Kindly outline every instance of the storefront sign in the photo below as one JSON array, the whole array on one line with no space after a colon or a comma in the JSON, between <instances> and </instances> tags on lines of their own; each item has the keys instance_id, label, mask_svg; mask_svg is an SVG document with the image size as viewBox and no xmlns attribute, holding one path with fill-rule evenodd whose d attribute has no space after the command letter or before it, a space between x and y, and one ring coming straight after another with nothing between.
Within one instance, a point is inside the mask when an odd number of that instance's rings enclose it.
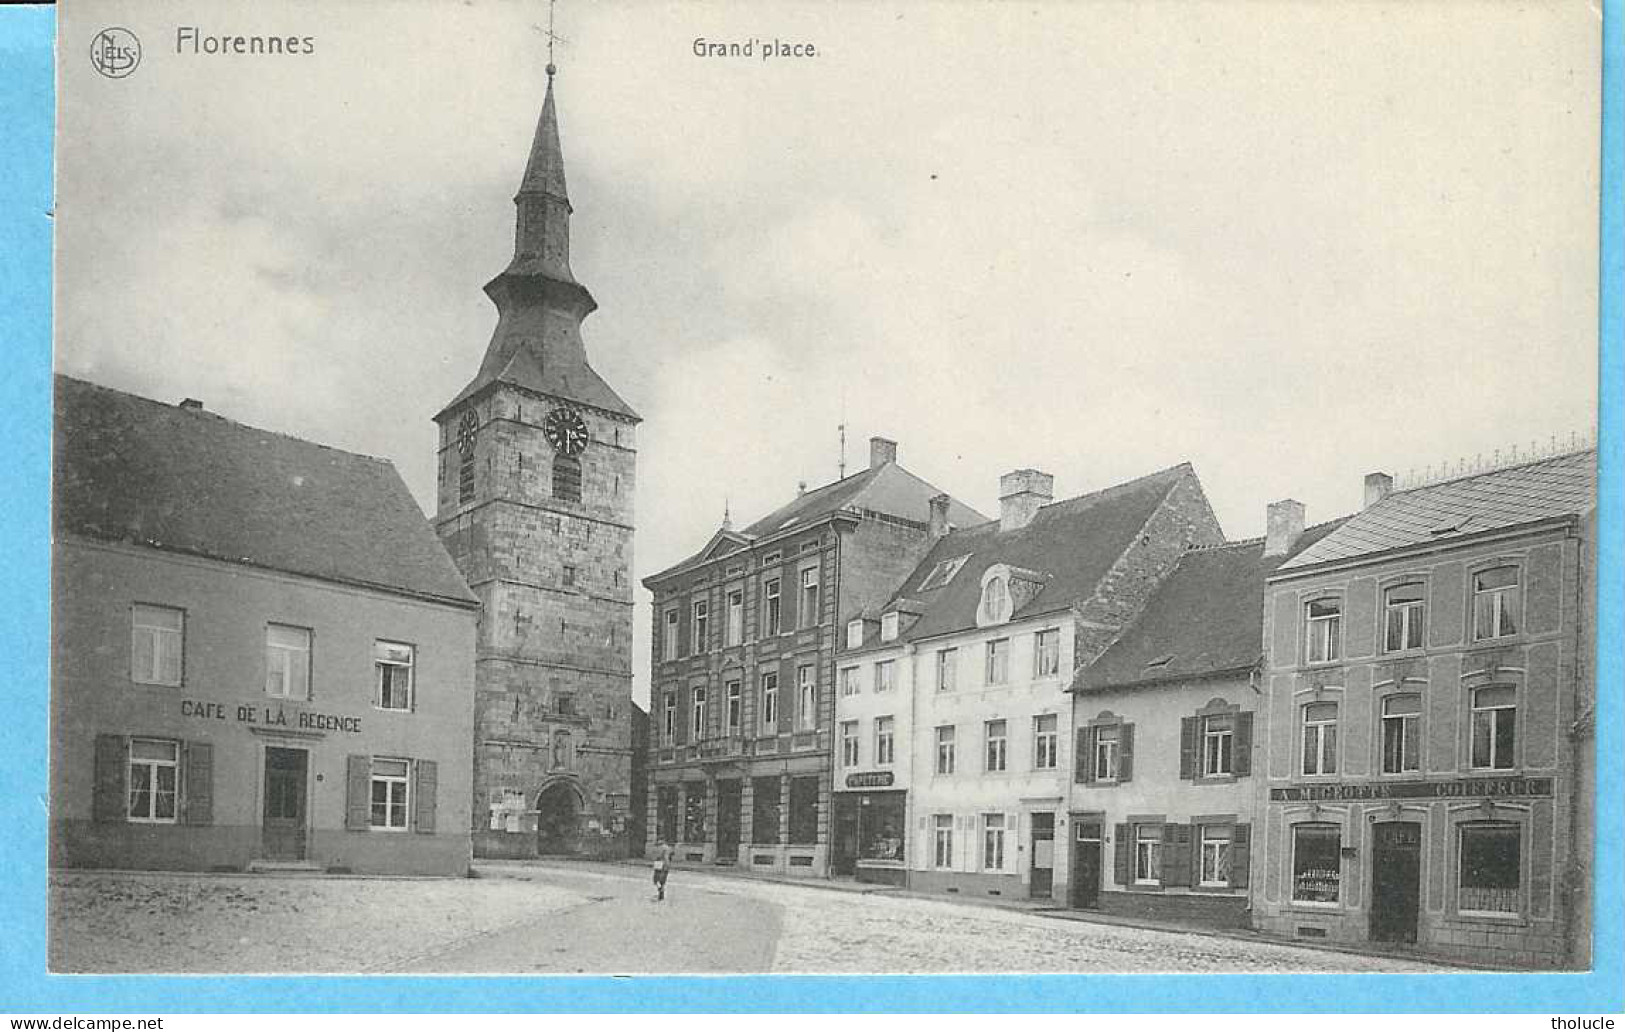
<instances>
[{"instance_id":1,"label":"storefront sign","mask_svg":"<svg viewBox=\"0 0 1625 1032\"><path fill-rule=\"evenodd\" d=\"M361 734L361 718L313 712L279 706L238 705L233 708L222 703L194 700L181 700L180 711L182 716L198 719L226 721L229 714L234 715L236 722L262 728L314 731L336 731L351 734Z\"/></svg>"},{"instance_id":2,"label":"storefront sign","mask_svg":"<svg viewBox=\"0 0 1625 1032\"><path fill-rule=\"evenodd\" d=\"M1520 797L1550 797L1553 793L1553 779L1542 777L1488 777L1422 782L1307 785L1270 789L1270 801L1324 801L1435 798Z\"/></svg>"},{"instance_id":3,"label":"storefront sign","mask_svg":"<svg viewBox=\"0 0 1625 1032\"><path fill-rule=\"evenodd\" d=\"M845 783L847 788L878 788L891 786L894 782L894 774L890 771L853 773L846 776Z\"/></svg>"}]
</instances>

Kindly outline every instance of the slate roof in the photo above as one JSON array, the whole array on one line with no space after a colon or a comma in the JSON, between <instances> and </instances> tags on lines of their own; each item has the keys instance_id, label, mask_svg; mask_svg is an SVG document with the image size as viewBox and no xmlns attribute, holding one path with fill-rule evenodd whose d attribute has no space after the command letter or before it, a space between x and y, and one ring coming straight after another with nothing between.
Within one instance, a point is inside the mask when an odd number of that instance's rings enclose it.
<instances>
[{"instance_id":1,"label":"slate roof","mask_svg":"<svg viewBox=\"0 0 1625 1032\"><path fill-rule=\"evenodd\" d=\"M1588 511L1596 504L1597 453L1589 449L1394 493L1350 518L1340 529L1280 566L1283 572L1335 561L1466 537Z\"/></svg>"},{"instance_id":2,"label":"slate roof","mask_svg":"<svg viewBox=\"0 0 1625 1032\"><path fill-rule=\"evenodd\" d=\"M243 425L203 410L188 410L61 375L56 377L54 468L54 526L56 533L128 542L162 550L467 605L478 603L390 462Z\"/></svg>"},{"instance_id":3,"label":"slate roof","mask_svg":"<svg viewBox=\"0 0 1625 1032\"><path fill-rule=\"evenodd\" d=\"M940 540L904 582L892 601L913 600L921 605L924 613L899 637L912 641L974 627L981 591L980 577L991 566L1001 563L1041 573L1046 579L1041 588L1011 615L1013 620L1063 609L1092 595L1107 572L1140 533L1142 527L1180 481L1196 476L1188 463L1078 497L1043 506L1025 528L1002 532L998 520L952 533ZM967 555L967 560L946 585L920 589L939 562Z\"/></svg>"},{"instance_id":4,"label":"slate roof","mask_svg":"<svg viewBox=\"0 0 1625 1032\"><path fill-rule=\"evenodd\" d=\"M1264 556L1264 539L1187 550L1133 623L1097 659L1079 672L1071 688L1084 691L1193 678L1252 668L1261 656L1264 578L1292 554L1314 546L1345 522L1337 520L1306 529L1287 556Z\"/></svg>"}]
</instances>

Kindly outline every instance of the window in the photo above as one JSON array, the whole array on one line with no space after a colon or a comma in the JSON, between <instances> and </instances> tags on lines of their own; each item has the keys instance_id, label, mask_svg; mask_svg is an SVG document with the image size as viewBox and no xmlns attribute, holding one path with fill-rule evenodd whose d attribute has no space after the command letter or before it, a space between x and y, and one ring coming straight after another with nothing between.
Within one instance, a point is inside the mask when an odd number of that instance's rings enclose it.
<instances>
[{"instance_id":1,"label":"window","mask_svg":"<svg viewBox=\"0 0 1625 1032\"><path fill-rule=\"evenodd\" d=\"M1006 771L1007 749L1007 722L1003 720L985 721L984 729L985 751L985 771L994 773Z\"/></svg>"},{"instance_id":2,"label":"window","mask_svg":"<svg viewBox=\"0 0 1625 1032\"><path fill-rule=\"evenodd\" d=\"M950 648L939 650L936 654L936 676L937 690L942 691L952 690L955 685L957 649Z\"/></svg>"},{"instance_id":3,"label":"window","mask_svg":"<svg viewBox=\"0 0 1625 1032\"><path fill-rule=\"evenodd\" d=\"M761 722L763 731L772 731L777 728L778 720L777 704L778 698L778 675L775 671L762 674L761 685Z\"/></svg>"},{"instance_id":4,"label":"window","mask_svg":"<svg viewBox=\"0 0 1625 1032\"><path fill-rule=\"evenodd\" d=\"M383 641L379 640L374 643L374 662L376 677L375 705L381 709L406 711L412 709L413 675L415 652L413 645Z\"/></svg>"},{"instance_id":5,"label":"window","mask_svg":"<svg viewBox=\"0 0 1625 1032\"><path fill-rule=\"evenodd\" d=\"M819 625L819 572L817 567L808 567L800 570L800 589L798 611L798 625L802 628L810 628Z\"/></svg>"},{"instance_id":6,"label":"window","mask_svg":"<svg viewBox=\"0 0 1625 1032\"><path fill-rule=\"evenodd\" d=\"M1003 684L1007 679L1010 642L1008 638L989 641L986 646L985 671L985 683L989 685Z\"/></svg>"},{"instance_id":7,"label":"window","mask_svg":"<svg viewBox=\"0 0 1625 1032\"><path fill-rule=\"evenodd\" d=\"M938 726L936 730L936 759L935 772L940 775L954 774L955 764L955 726Z\"/></svg>"},{"instance_id":8,"label":"window","mask_svg":"<svg viewBox=\"0 0 1625 1032\"><path fill-rule=\"evenodd\" d=\"M752 778L753 794L751 840L753 844L776 844L781 842L780 818L782 803L782 792L781 781L778 775Z\"/></svg>"},{"instance_id":9,"label":"window","mask_svg":"<svg viewBox=\"0 0 1625 1032\"><path fill-rule=\"evenodd\" d=\"M989 813L982 816L983 832L983 868L987 870L1002 870L1004 866L1006 835L1006 815Z\"/></svg>"},{"instance_id":10,"label":"window","mask_svg":"<svg viewBox=\"0 0 1625 1032\"><path fill-rule=\"evenodd\" d=\"M1202 724L1202 776L1220 776L1232 774L1232 765L1235 717L1227 714L1204 716Z\"/></svg>"},{"instance_id":11,"label":"window","mask_svg":"<svg viewBox=\"0 0 1625 1032\"><path fill-rule=\"evenodd\" d=\"M128 757L129 773L128 820L139 822L175 823L177 806L178 742L138 739L130 740Z\"/></svg>"},{"instance_id":12,"label":"window","mask_svg":"<svg viewBox=\"0 0 1625 1032\"><path fill-rule=\"evenodd\" d=\"M895 681L895 661L887 660L875 664L875 693L880 693L892 691Z\"/></svg>"},{"instance_id":13,"label":"window","mask_svg":"<svg viewBox=\"0 0 1625 1032\"><path fill-rule=\"evenodd\" d=\"M691 692L691 714L690 741L697 741L705 737L707 722L707 689L703 686L694 686Z\"/></svg>"},{"instance_id":14,"label":"window","mask_svg":"<svg viewBox=\"0 0 1625 1032\"><path fill-rule=\"evenodd\" d=\"M1516 634L1519 609L1518 569L1512 566L1502 566L1483 571L1474 575L1473 618L1474 622L1473 637L1475 641L1494 639Z\"/></svg>"},{"instance_id":15,"label":"window","mask_svg":"<svg viewBox=\"0 0 1625 1032\"><path fill-rule=\"evenodd\" d=\"M675 741L675 734L677 706L676 692L666 692L664 698L664 716L663 737L666 745L672 745Z\"/></svg>"},{"instance_id":16,"label":"window","mask_svg":"<svg viewBox=\"0 0 1625 1032\"><path fill-rule=\"evenodd\" d=\"M789 786L789 842L793 845L814 845L818 839L819 779L815 777L792 777Z\"/></svg>"},{"instance_id":17,"label":"window","mask_svg":"<svg viewBox=\"0 0 1625 1032\"><path fill-rule=\"evenodd\" d=\"M266 646L267 662L266 693L273 697L304 699L310 697L310 646L311 632L307 629L269 623L266 632Z\"/></svg>"},{"instance_id":18,"label":"window","mask_svg":"<svg viewBox=\"0 0 1625 1032\"><path fill-rule=\"evenodd\" d=\"M816 726L816 666L810 664L797 667L797 727L802 730L810 730Z\"/></svg>"},{"instance_id":19,"label":"window","mask_svg":"<svg viewBox=\"0 0 1625 1032\"><path fill-rule=\"evenodd\" d=\"M556 500L574 502L580 502L582 498L582 474L581 465L578 459L561 453L554 456L552 467L552 482L553 496Z\"/></svg>"},{"instance_id":20,"label":"window","mask_svg":"<svg viewBox=\"0 0 1625 1032\"><path fill-rule=\"evenodd\" d=\"M893 611L883 614L881 620L881 642L888 642L896 639L899 633L900 617L898 612Z\"/></svg>"},{"instance_id":21,"label":"window","mask_svg":"<svg viewBox=\"0 0 1625 1032\"><path fill-rule=\"evenodd\" d=\"M857 649L863 645L864 631L864 620L860 618L849 621L847 626L846 645L847 649Z\"/></svg>"},{"instance_id":22,"label":"window","mask_svg":"<svg viewBox=\"0 0 1625 1032\"><path fill-rule=\"evenodd\" d=\"M372 828L386 830L406 830L408 822L409 760L376 758L372 761L371 774L371 793L370 824Z\"/></svg>"},{"instance_id":23,"label":"window","mask_svg":"<svg viewBox=\"0 0 1625 1032\"><path fill-rule=\"evenodd\" d=\"M1034 731L1033 763L1034 769L1053 769L1057 767L1058 759L1058 719L1055 714L1038 716L1033 719Z\"/></svg>"},{"instance_id":24,"label":"window","mask_svg":"<svg viewBox=\"0 0 1625 1032\"><path fill-rule=\"evenodd\" d=\"M891 766L894 761L894 719L890 716L875 717L875 764L879 766Z\"/></svg>"},{"instance_id":25,"label":"window","mask_svg":"<svg viewBox=\"0 0 1625 1032\"><path fill-rule=\"evenodd\" d=\"M1299 903L1322 904L1336 904L1340 897L1340 827L1329 824L1296 824L1293 829L1293 872L1292 901Z\"/></svg>"},{"instance_id":26,"label":"window","mask_svg":"<svg viewBox=\"0 0 1625 1032\"><path fill-rule=\"evenodd\" d=\"M725 683L727 730L730 735L738 734L742 726L742 682L738 680L731 680Z\"/></svg>"},{"instance_id":27,"label":"window","mask_svg":"<svg viewBox=\"0 0 1625 1032\"><path fill-rule=\"evenodd\" d=\"M1471 760L1473 768L1486 769L1509 769L1514 766L1516 710L1516 693L1514 687L1501 685L1475 689L1472 694L1471 734L1472 738Z\"/></svg>"},{"instance_id":28,"label":"window","mask_svg":"<svg viewBox=\"0 0 1625 1032\"><path fill-rule=\"evenodd\" d=\"M555 712L561 716L574 716L576 712L575 699L574 693L562 692L554 696Z\"/></svg>"},{"instance_id":29,"label":"window","mask_svg":"<svg viewBox=\"0 0 1625 1032\"><path fill-rule=\"evenodd\" d=\"M706 799L707 787L704 782L684 784L683 797L683 842L700 843L706 841Z\"/></svg>"},{"instance_id":30,"label":"window","mask_svg":"<svg viewBox=\"0 0 1625 1032\"><path fill-rule=\"evenodd\" d=\"M765 580L763 590L762 631L764 636L778 635L781 631L781 580L777 576Z\"/></svg>"},{"instance_id":31,"label":"window","mask_svg":"<svg viewBox=\"0 0 1625 1032\"><path fill-rule=\"evenodd\" d=\"M953 816L948 814L935 814L933 818L933 864L936 868L943 869L951 868L953 864Z\"/></svg>"},{"instance_id":32,"label":"window","mask_svg":"<svg viewBox=\"0 0 1625 1032\"><path fill-rule=\"evenodd\" d=\"M1134 856L1134 884L1160 884L1162 877L1161 859L1162 829L1160 825L1154 824L1135 825Z\"/></svg>"},{"instance_id":33,"label":"window","mask_svg":"<svg viewBox=\"0 0 1625 1032\"><path fill-rule=\"evenodd\" d=\"M176 686L182 684L182 670L184 614L180 609L136 604L132 609L132 634L131 677L136 683Z\"/></svg>"},{"instance_id":34,"label":"window","mask_svg":"<svg viewBox=\"0 0 1625 1032\"><path fill-rule=\"evenodd\" d=\"M570 769L572 765L573 755L571 732L562 729L554 732L553 739L552 766L556 769Z\"/></svg>"},{"instance_id":35,"label":"window","mask_svg":"<svg viewBox=\"0 0 1625 1032\"><path fill-rule=\"evenodd\" d=\"M1307 775L1326 775L1336 773L1338 704L1334 703L1312 703L1303 708L1303 757L1302 772Z\"/></svg>"},{"instance_id":36,"label":"window","mask_svg":"<svg viewBox=\"0 0 1625 1032\"><path fill-rule=\"evenodd\" d=\"M708 614L708 601L703 599L693 601L692 608L691 635L691 653L700 653L706 651L708 644L709 619Z\"/></svg>"},{"instance_id":37,"label":"window","mask_svg":"<svg viewBox=\"0 0 1625 1032\"><path fill-rule=\"evenodd\" d=\"M1059 629L1048 629L1035 633L1035 657L1034 676L1038 678L1056 676L1059 672Z\"/></svg>"},{"instance_id":38,"label":"window","mask_svg":"<svg viewBox=\"0 0 1625 1032\"><path fill-rule=\"evenodd\" d=\"M1119 765L1120 727L1107 725L1095 728L1093 765L1094 781L1116 781L1118 774Z\"/></svg>"},{"instance_id":39,"label":"window","mask_svg":"<svg viewBox=\"0 0 1625 1032\"><path fill-rule=\"evenodd\" d=\"M1503 916L1519 913L1520 877L1520 832L1517 824L1475 823L1461 826L1457 908L1460 913Z\"/></svg>"},{"instance_id":40,"label":"window","mask_svg":"<svg viewBox=\"0 0 1625 1032\"><path fill-rule=\"evenodd\" d=\"M1416 772L1420 769L1419 756L1419 734L1421 703L1420 695L1392 695L1383 700L1381 720L1382 752L1382 772L1388 774Z\"/></svg>"},{"instance_id":41,"label":"window","mask_svg":"<svg viewBox=\"0 0 1625 1032\"><path fill-rule=\"evenodd\" d=\"M1334 662L1340 657L1341 631L1340 601L1335 599L1320 599L1309 603L1307 609L1308 635L1308 663Z\"/></svg>"},{"instance_id":42,"label":"window","mask_svg":"<svg viewBox=\"0 0 1625 1032\"><path fill-rule=\"evenodd\" d=\"M1229 887L1231 879L1231 847L1232 831L1230 826L1202 826L1200 839L1199 884L1205 887Z\"/></svg>"},{"instance_id":43,"label":"window","mask_svg":"<svg viewBox=\"0 0 1625 1032\"><path fill-rule=\"evenodd\" d=\"M918 590L923 591L932 590L943 586L950 582L954 576L969 558L968 554L941 561L935 565L930 573L921 583Z\"/></svg>"},{"instance_id":44,"label":"window","mask_svg":"<svg viewBox=\"0 0 1625 1032\"><path fill-rule=\"evenodd\" d=\"M664 618L664 631L662 639L662 656L665 661L677 660L679 652L679 615L676 608L666 610Z\"/></svg>"},{"instance_id":45,"label":"window","mask_svg":"<svg viewBox=\"0 0 1625 1032\"><path fill-rule=\"evenodd\" d=\"M858 721L846 721L841 723L841 745L842 765L846 767L856 767L859 763L859 753Z\"/></svg>"},{"instance_id":46,"label":"window","mask_svg":"<svg viewBox=\"0 0 1625 1032\"><path fill-rule=\"evenodd\" d=\"M1010 617L1010 598L1007 584L1004 576L996 576L984 583L981 602L981 610L978 616L979 624L1003 623Z\"/></svg>"},{"instance_id":47,"label":"window","mask_svg":"<svg viewBox=\"0 0 1625 1032\"><path fill-rule=\"evenodd\" d=\"M1384 637L1384 651L1395 652L1422 648L1424 644L1425 622L1425 587L1418 582L1391 587L1385 592L1384 613L1385 626Z\"/></svg>"},{"instance_id":48,"label":"window","mask_svg":"<svg viewBox=\"0 0 1625 1032\"><path fill-rule=\"evenodd\" d=\"M858 667L841 668L840 675L840 694L844 697L859 695Z\"/></svg>"},{"instance_id":49,"label":"window","mask_svg":"<svg viewBox=\"0 0 1625 1032\"><path fill-rule=\"evenodd\" d=\"M725 644L731 646L742 644L744 629L744 593L742 589L733 589L728 592L726 598L726 613Z\"/></svg>"}]
</instances>

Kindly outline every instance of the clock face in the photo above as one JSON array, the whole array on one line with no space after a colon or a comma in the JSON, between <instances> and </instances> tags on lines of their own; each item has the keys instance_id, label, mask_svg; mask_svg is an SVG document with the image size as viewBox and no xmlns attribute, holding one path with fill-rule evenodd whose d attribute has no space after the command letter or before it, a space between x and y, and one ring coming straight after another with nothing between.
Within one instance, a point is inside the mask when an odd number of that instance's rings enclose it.
<instances>
[{"instance_id":1,"label":"clock face","mask_svg":"<svg viewBox=\"0 0 1625 1032\"><path fill-rule=\"evenodd\" d=\"M548 413L543 422L543 435L556 451L571 457L578 456L585 448L589 439L587 424L579 413L569 409L555 408Z\"/></svg>"},{"instance_id":2,"label":"clock face","mask_svg":"<svg viewBox=\"0 0 1625 1032\"><path fill-rule=\"evenodd\" d=\"M461 456L466 459L473 455L478 428L478 419L476 413L471 410L466 412L460 420L457 432L456 443Z\"/></svg>"}]
</instances>

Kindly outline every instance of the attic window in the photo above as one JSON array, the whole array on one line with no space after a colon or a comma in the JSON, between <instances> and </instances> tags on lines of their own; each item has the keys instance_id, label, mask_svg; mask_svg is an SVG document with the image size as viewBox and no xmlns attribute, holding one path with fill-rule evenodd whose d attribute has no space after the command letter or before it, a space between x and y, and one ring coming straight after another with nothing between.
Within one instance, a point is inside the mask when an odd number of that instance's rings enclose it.
<instances>
[{"instance_id":1,"label":"attic window","mask_svg":"<svg viewBox=\"0 0 1625 1032\"><path fill-rule=\"evenodd\" d=\"M851 649L860 648L863 643L863 634L864 626L862 618L850 621L847 626L847 647Z\"/></svg>"},{"instance_id":2,"label":"attic window","mask_svg":"<svg viewBox=\"0 0 1625 1032\"><path fill-rule=\"evenodd\" d=\"M1170 663L1174 658L1174 654L1165 654L1148 661L1145 665L1146 669L1160 668Z\"/></svg>"},{"instance_id":3,"label":"attic window","mask_svg":"<svg viewBox=\"0 0 1625 1032\"><path fill-rule=\"evenodd\" d=\"M956 557L939 562L921 584L919 590L930 590L947 585L968 560L969 554Z\"/></svg>"},{"instance_id":4,"label":"attic window","mask_svg":"<svg viewBox=\"0 0 1625 1032\"><path fill-rule=\"evenodd\" d=\"M1464 528L1472 519L1472 515L1457 515L1446 519L1431 529L1430 533L1437 536L1457 532Z\"/></svg>"},{"instance_id":5,"label":"attic window","mask_svg":"<svg viewBox=\"0 0 1625 1032\"><path fill-rule=\"evenodd\" d=\"M895 611L883 613L881 621L881 641L885 642L894 641L898 637L900 620L899 613Z\"/></svg>"}]
</instances>

